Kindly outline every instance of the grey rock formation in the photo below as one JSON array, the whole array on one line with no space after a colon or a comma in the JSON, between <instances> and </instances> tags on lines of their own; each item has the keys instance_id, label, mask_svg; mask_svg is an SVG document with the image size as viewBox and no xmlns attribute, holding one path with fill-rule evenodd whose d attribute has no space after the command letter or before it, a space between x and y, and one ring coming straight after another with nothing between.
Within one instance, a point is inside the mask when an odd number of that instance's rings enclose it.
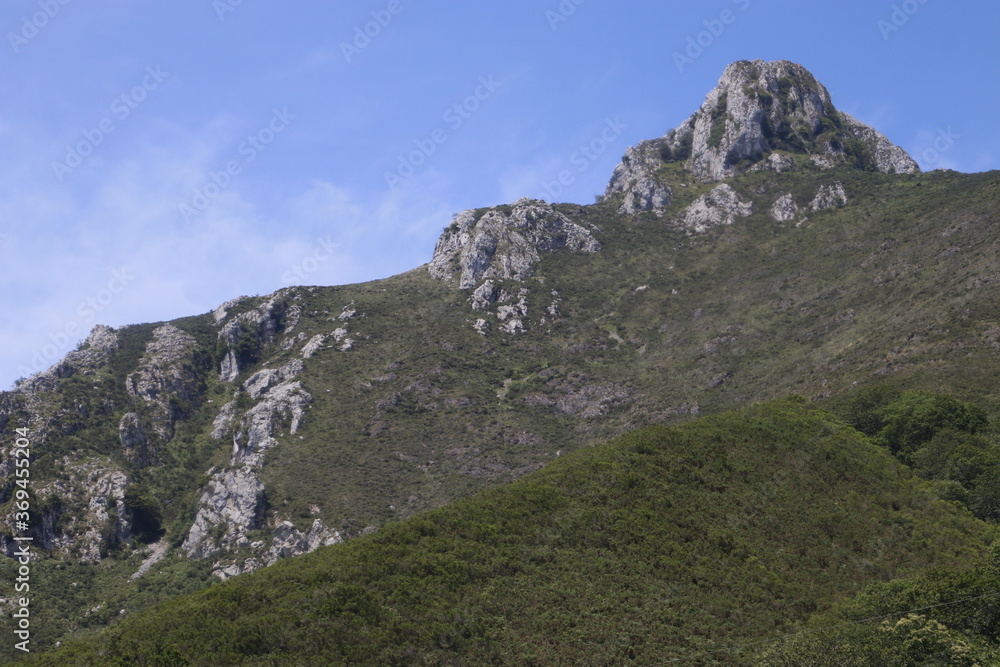
<instances>
[{"instance_id":1,"label":"grey rock formation","mask_svg":"<svg viewBox=\"0 0 1000 667\"><path fill-rule=\"evenodd\" d=\"M296 376L303 370L304 366L300 360L291 360L279 369L264 369L254 374L244 382L243 386L252 399L256 399L278 385Z\"/></svg>"},{"instance_id":2,"label":"grey rock formation","mask_svg":"<svg viewBox=\"0 0 1000 667\"><path fill-rule=\"evenodd\" d=\"M246 296L242 296L229 300L217 307L213 313L213 317L216 325L221 325L229 315L229 311L250 298Z\"/></svg>"},{"instance_id":3,"label":"grey rock formation","mask_svg":"<svg viewBox=\"0 0 1000 667\"><path fill-rule=\"evenodd\" d=\"M799 208L794 198L791 194L786 194L776 200L772 207L770 213L773 219L779 222L785 222L793 219L799 214Z\"/></svg>"},{"instance_id":4,"label":"grey rock formation","mask_svg":"<svg viewBox=\"0 0 1000 667\"><path fill-rule=\"evenodd\" d=\"M838 182L831 185L824 185L820 187L810 205L811 211L818 211L845 205L849 202L842 184Z\"/></svg>"},{"instance_id":5,"label":"grey rock formation","mask_svg":"<svg viewBox=\"0 0 1000 667\"><path fill-rule=\"evenodd\" d=\"M213 429L211 435L213 439L219 440L232 425L239 411L235 401L231 401L223 406L218 414L213 421Z\"/></svg>"},{"instance_id":6,"label":"grey rock formation","mask_svg":"<svg viewBox=\"0 0 1000 667\"><path fill-rule=\"evenodd\" d=\"M161 561L165 556L170 545L168 541L162 539L149 547L148 546L147 551L150 555L142 562L136 572L130 575L129 579L134 580L140 578L147 572L157 563Z\"/></svg>"},{"instance_id":7,"label":"grey rock formation","mask_svg":"<svg viewBox=\"0 0 1000 667\"><path fill-rule=\"evenodd\" d=\"M137 414L133 413L127 413L121 419L119 425L119 439L124 451L125 458L133 465L139 468L146 467L154 463L154 455L150 450L148 438Z\"/></svg>"},{"instance_id":8,"label":"grey rock formation","mask_svg":"<svg viewBox=\"0 0 1000 667\"><path fill-rule=\"evenodd\" d=\"M128 376L126 389L130 395L141 399L154 408L153 430L165 441L172 439L174 422L186 411L196 407L200 396L199 383L194 357L197 344L195 338L168 323L155 330L136 371Z\"/></svg>"},{"instance_id":9,"label":"grey rock formation","mask_svg":"<svg viewBox=\"0 0 1000 667\"><path fill-rule=\"evenodd\" d=\"M256 349L271 342L284 322L286 314L286 299L290 290L280 290L258 307L243 313L229 320L220 330L219 337L227 346L228 350L220 364L220 379L227 382L234 381L240 373L243 360L240 354L241 350ZM292 329L291 320L286 328L286 333ZM292 319L297 324L298 318L296 314Z\"/></svg>"},{"instance_id":10,"label":"grey rock formation","mask_svg":"<svg viewBox=\"0 0 1000 667\"><path fill-rule=\"evenodd\" d=\"M482 311L485 317L477 319L471 326L481 335L487 335L491 329L490 323L486 318L494 315L499 322L498 330L511 335L525 332L528 328L526 323L529 312L528 297L530 293L529 289L525 287L519 287L516 292L509 292L505 289L495 284L493 280L487 280L474 291L470 299L474 311Z\"/></svg>"},{"instance_id":11,"label":"grey rock formation","mask_svg":"<svg viewBox=\"0 0 1000 667\"><path fill-rule=\"evenodd\" d=\"M322 334L317 334L310 338L308 342L303 347L301 351L302 358L305 359L311 358L322 346L325 341L326 335Z\"/></svg>"},{"instance_id":12,"label":"grey rock formation","mask_svg":"<svg viewBox=\"0 0 1000 667\"><path fill-rule=\"evenodd\" d=\"M207 558L221 548L232 549L250 545L246 534L260 526L264 486L260 481L255 470L246 466L232 470L214 471L200 499L198 513L181 548L192 558Z\"/></svg>"},{"instance_id":13,"label":"grey rock formation","mask_svg":"<svg viewBox=\"0 0 1000 667\"><path fill-rule=\"evenodd\" d=\"M328 546L342 542L343 538L339 533L326 527L320 519L315 519L309 531L304 533L296 529L292 523L287 521L281 522L275 530L271 549L263 556L264 565L271 565L279 559L291 557L312 551L322 546Z\"/></svg>"},{"instance_id":14,"label":"grey rock formation","mask_svg":"<svg viewBox=\"0 0 1000 667\"><path fill-rule=\"evenodd\" d=\"M748 171L772 171L779 174L789 170L793 167L794 163L791 157L783 153L776 152L771 154L765 159L753 165Z\"/></svg>"},{"instance_id":15,"label":"grey rock formation","mask_svg":"<svg viewBox=\"0 0 1000 667\"><path fill-rule=\"evenodd\" d=\"M707 96L700 109L682 124L659 139L643 142L628 151L613 176L608 193L627 192L622 183L638 183L656 173L662 162L682 162L698 178L705 182L717 181L751 169L768 169L780 172L793 166L787 156L775 157L776 151L811 155L823 159L816 164L822 167L846 163L887 173L916 173L920 168L909 155L871 127L835 109L827 90L803 66L787 61L768 62L756 60L738 62L727 67L716 87ZM638 192L644 193L649 186L643 185ZM630 203L627 195L622 209ZM669 186L659 183L667 191Z\"/></svg>"},{"instance_id":16,"label":"grey rock formation","mask_svg":"<svg viewBox=\"0 0 1000 667\"><path fill-rule=\"evenodd\" d=\"M553 318L558 317L559 313L559 306L562 300L561 300L559 292L556 290L552 290L551 295L553 299L546 312Z\"/></svg>"},{"instance_id":17,"label":"grey rock formation","mask_svg":"<svg viewBox=\"0 0 1000 667\"><path fill-rule=\"evenodd\" d=\"M529 291L525 288L521 288L516 296L510 295L502 291L497 301L502 304L497 307L496 316L501 323L500 330L509 334L523 333L526 329L524 322L528 315L528 307L527 298Z\"/></svg>"},{"instance_id":18,"label":"grey rock formation","mask_svg":"<svg viewBox=\"0 0 1000 667\"><path fill-rule=\"evenodd\" d=\"M663 163L661 142L654 140L642 142L635 147L628 148L620 163L615 169L604 196L609 197L619 193L623 194L623 200L617 212L630 215L646 211L652 211L662 216L665 208L670 205L672 196L671 189L655 175Z\"/></svg>"},{"instance_id":19,"label":"grey rock formation","mask_svg":"<svg viewBox=\"0 0 1000 667\"><path fill-rule=\"evenodd\" d=\"M107 549L131 539L131 527L130 514L124 502L125 491L131 481L130 477L105 457L89 457L85 460L74 460L66 457L58 462L64 474L61 478L47 484L36 486L35 491L39 499L59 499L54 503L49 503L36 527L35 545L46 549L71 551L84 562L98 562L103 558Z\"/></svg>"},{"instance_id":20,"label":"grey rock formation","mask_svg":"<svg viewBox=\"0 0 1000 667\"><path fill-rule=\"evenodd\" d=\"M101 559L101 547L116 542L126 541L132 532L124 499L125 491L130 481L126 473L110 467L95 468L89 475L88 484L84 487L87 498L88 513L85 517L86 530L84 539L76 542L82 546L84 561L96 561ZM102 534L108 527L110 535Z\"/></svg>"},{"instance_id":21,"label":"grey rock formation","mask_svg":"<svg viewBox=\"0 0 1000 667\"><path fill-rule=\"evenodd\" d=\"M344 541L340 533L325 526L321 519L315 519L308 532L298 531L290 521L281 521L274 530L271 547L267 552L261 553L265 545L261 542L254 542L249 545L251 551L257 555L240 560L218 561L213 564L213 574L223 580L242 574L252 572L260 568L274 564L279 559L292 557L313 551L322 546L330 546Z\"/></svg>"},{"instance_id":22,"label":"grey rock formation","mask_svg":"<svg viewBox=\"0 0 1000 667\"><path fill-rule=\"evenodd\" d=\"M111 354L119 348L119 342L115 329L104 325L96 325L77 350L67 353L63 359L48 369L32 376L19 383L15 391L26 395L55 389L60 379L68 378L78 373L91 375L106 365Z\"/></svg>"},{"instance_id":23,"label":"grey rock formation","mask_svg":"<svg viewBox=\"0 0 1000 667\"><path fill-rule=\"evenodd\" d=\"M496 286L493 280L486 280L477 288L474 291L470 298L473 310L480 311L486 310L497 301L499 294Z\"/></svg>"},{"instance_id":24,"label":"grey rock formation","mask_svg":"<svg viewBox=\"0 0 1000 667\"><path fill-rule=\"evenodd\" d=\"M821 169L826 170L832 168L834 165L832 161L827 157L822 155L811 155L810 158L810 162Z\"/></svg>"},{"instance_id":25,"label":"grey rock formation","mask_svg":"<svg viewBox=\"0 0 1000 667\"><path fill-rule=\"evenodd\" d=\"M346 328L340 327L328 334L318 334L312 337L303 347L301 351L302 357L306 359L310 358L318 352L331 337L336 343L342 343L338 348L341 351L349 351L353 348L354 340L347 337L348 331ZM342 317L339 319L346 319Z\"/></svg>"},{"instance_id":26,"label":"grey rock formation","mask_svg":"<svg viewBox=\"0 0 1000 667\"><path fill-rule=\"evenodd\" d=\"M580 253L594 253L600 249L600 245L588 230L576 224L544 202L522 198L509 207L496 207L477 215L476 211L468 210L458 215L438 241L428 269L431 276L444 280L454 280L455 274L459 273L459 288L464 289L473 288L484 278L496 278L521 280L532 275L532 268L539 260L541 252L550 252L561 248Z\"/></svg>"},{"instance_id":27,"label":"grey rock formation","mask_svg":"<svg viewBox=\"0 0 1000 667\"><path fill-rule=\"evenodd\" d=\"M265 452L278 444L273 435L279 424L288 421L290 434L295 434L301 425L305 410L312 398L301 386L299 382L286 382L269 390L258 403L245 413L241 427L233 438L233 464L244 463L254 466L260 466Z\"/></svg>"},{"instance_id":28,"label":"grey rock formation","mask_svg":"<svg viewBox=\"0 0 1000 667\"><path fill-rule=\"evenodd\" d=\"M895 145L883 135L870 126L859 121L848 114L840 112L847 132L861 141L871 151L871 159L879 172L893 174L903 174L916 173L920 171L918 165L908 154L905 150Z\"/></svg>"},{"instance_id":29,"label":"grey rock formation","mask_svg":"<svg viewBox=\"0 0 1000 667\"><path fill-rule=\"evenodd\" d=\"M724 182L706 194L699 198L686 209L679 223L681 227L692 233L701 233L720 225L731 225L738 217L746 217L752 214L753 207L752 203L741 200L733 188Z\"/></svg>"},{"instance_id":30,"label":"grey rock formation","mask_svg":"<svg viewBox=\"0 0 1000 667\"><path fill-rule=\"evenodd\" d=\"M289 434L295 434L301 425L306 409L312 398L294 378L305 368L302 361L294 359L277 369L262 369L245 380L242 388L249 397L257 402L243 413L235 429L230 469L209 471L210 479L201 496L198 512L182 548L191 558L206 558L221 550L227 552L251 546L246 533L259 527L264 510L264 485L260 482L259 474L266 451L278 444L274 432L287 424ZM213 437L220 439L237 421L240 410L234 400L223 407L213 423ZM245 571L234 565L220 565L215 571L224 578ZM256 568L260 564L254 560L249 569Z\"/></svg>"}]
</instances>

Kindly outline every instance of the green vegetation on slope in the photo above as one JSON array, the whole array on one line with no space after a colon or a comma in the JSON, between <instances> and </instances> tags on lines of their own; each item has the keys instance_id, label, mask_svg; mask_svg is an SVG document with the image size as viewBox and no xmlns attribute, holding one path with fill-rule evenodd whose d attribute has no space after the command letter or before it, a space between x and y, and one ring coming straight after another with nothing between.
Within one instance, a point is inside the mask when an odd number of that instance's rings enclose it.
<instances>
[{"instance_id":1,"label":"green vegetation on slope","mask_svg":"<svg viewBox=\"0 0 1000 667\"><path fill-rule=\"evenodd\" d=\"M984 554L993 531L956 506L939 500L884 450L828 413L800 399L792 398L701 419L674 428L651 427L565 457L520 481L382 528L381 532L309 554L169 602L32 661L44 665L102 664L195 665L258 664L594 664L649 663L707 653L700 664L744 664L751 656L724 649L752 640L776 636L813 612L822 611L869 583L975 560Z\"/></svg>"},{"instance_id":2,"label":"green vegetation on slope","mask_svg":"<svg viewBox=\"0 0 1000 667\"><path fill-rule=\"evenodd\" d=\"M995 543L990 557L972 568L959 569L940 567L916 576L871 585L856 596L837 605L830 611L811 618L803 630L768 648L760 664L764 667L928 667L940 665L979 667L1000 664L1000 543Z\"/></svg>"},{"instance_id":3,"label":"green vegetation on slope","mask_svg":"<svg viewBox=\"0 0 1000 667\"><path fill-rule=\"evenodd\" d=\"M899 391L885 384L875 383L838 398L833 404L846 421L894 454L899 460L914 468L919 476L933 482L933 487L941 498L965 505L979 518L993 522L1000 521L1000 447L996 423L990 423L983 409L953 397L925 391Z\"/></svg>"}]
</instances>

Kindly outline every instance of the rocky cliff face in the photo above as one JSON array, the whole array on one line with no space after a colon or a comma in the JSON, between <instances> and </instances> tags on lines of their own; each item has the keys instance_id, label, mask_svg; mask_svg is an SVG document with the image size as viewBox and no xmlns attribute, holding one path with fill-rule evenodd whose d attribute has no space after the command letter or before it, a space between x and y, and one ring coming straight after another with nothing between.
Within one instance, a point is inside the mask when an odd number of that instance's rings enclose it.
<instances>
[{"instance_id":1,"label":"rocky cliff face","mask_svg":"<svg viewBox=\"0 0 1000 667\"><path fill-rule=\"evenodd\" d=\"M778 150L824 156L830 163L849 162L885 173L913 173L919 170L917 164L901 149L870 127L835 109L827 90L802 66L787 61L767 62L757 60L737 62L727 67L716 88L708 94L701 108L682 125L667 136L667 145L673 152L690 143L692 152L686 164L694 174L705 181L721 180L746 169Z\"/></svg>"},{"instance_id":2,"label":"rocky cliff face","mask_svg":"<svg viewBox=\"0 0 1000 667\"><path fill-rule=\"evenodd\" d=\"M162 441L169 441L173 436L174 423L180 417L197 407L203 388L196 367L200 362L195 357L197 345L194 338L168 323L155 330L136 372L130 375L126 387L129 394L145 402L150 408L150 418L152 429Z\"/></svg>"},{"instance_id":3,"label":"rocky cliff face","mask_svg":"<svg viewBox=\"0 0 1000 667\"><path fill-rule=\"evenodd\" d=\"M284 427L291 436L298 431L312 398L295 379L304 369L304 363L296 358L276 368L264 368L247 377L239 387L233 400L222 407L212 425L212 438L219 440L230 436L233 444L228 468L208 470L209 481L202 491L194 521L180 549L192 558L224 557L214 563L214 572L222 579L272 563L278 558L301 553L341 540L339 534L326 528L321 521L307 534L301 534L282 523L277 526L271 545L260 539L250 540L249 532L265 528L266 496L260 474L266 452L278 444L275 434ZM297 304L288 305L289 293L279 293L258 307L234 317L223 325L228 317L227 303L216 312L216 321L222 325L218 338L226 349L220 368L220 380L234 382L247 361L256 360L259 348L272 342L279 331L286 333L282 349L290 349L302 339L292 334L302 313ZM304 345L301 354L305 359L313 355L328 336L317 335ZM346 308L339 319L345 321L355 316L357 311Z\"/></svg>"},{"instance_id":4,"label":"rocky cliff face","mask_svg":"<svg viewBox=\"0 0 1000 667\"><path fill-rule=\"evenodd\" d=\"M698 199L686 209L683 216L679 222L680 226L692 233L701 233L719 225L732 225L738 218L751 216L753 209L752 202L743 201L730 185L723 183Z\"/></svg>"},{"instance_id":5,"label":"rocky cliff face","mask_svg":"<svg viewBox=\"0 0 1000 667\"><path fill-rule=\"evenodd\" d=\"M432 277L452 281L458 273L458 286L462 289L473 288L484 279L493 278L521 280L530 276L534 265L539 261L540 254L564 248L572 252L595 253L601 246L588 230L576 224L544 202L522 198L510 206L497 207L483 211L466 210L458 215L440 237L428 268Z\"/></svg>"},{"instance_id":6,"label":"rocky cliff face","mask_svg":"<svg viewBox=\"0 0 1000 667\"><path fill-rule=\"evenodd\" d=\"M56 443L64 454L51 464L56 479L35 484L37 520L31 523L35 544L62 555L96 562L135 538L135 510L127 500L128 489L146 477L143 468L176 465L175 426L213 402L206 386L213 364L211 348L172 323L131 334L123 343L119 331L98 325L81 345L53 367L21 382L14 391L0 394L0 426L29 428L34 451L49 452ZM247 532L264 529L265 495L259 476L265 452L277 444L275 436L280 429L295 434L312 398L295 379L303 369L303 361L294 359L279 366L259 369L237 385L234 400L219 408L209 437L233 440L229 467L210 469L182 550L192 557L208 558L216 553L250 548ZM259 363L279 348L273 340L283 332L283 351L304 343L294 332L302 313L293 290L282 290L264 300L241 297L220 306L210 319L216 329L215 351L219 381L236 384L245 366ZM321 525L303 535L283 529L272 539L253 544L258 558L241 567L243 571L325 543L340 535ZM11 465L9 448L0 449L0 503L10 498ZM358 311L346 307L332 336L339 341L346 336L346 324ZM116 441L106 440L104 422L115 424ZM14 545L0 530L0 549L8 553ZM121 355L132 358L124 366ZM215 570L225 577L222 565Z\"/></svg>"},{"instance_id":7,"label":"rocky cliff face","mask_svg":"<svg viewBox=\"0 0 1000 667\"><path fill-rule=\"evenodd\" d=\"M590 254L598 252L601 246L590 230L576 223L544 202L522 198L510 206L497 207L483 211L466 211L458 215L440 237L428 269L432 277L452 282L458 273L458 288L472 290L469 300L473 310L483 315L470 324L480 334L485 336L494 329L510 336L527 331L529 289L519 283L530 277L542 254L562 249L573 253ZM503 286L503 281L512 281L515 285ZM545 319L543 315L537 322L544 324Z\"/></svg>"},{"instance_id":8,"label":"rocky cliff face","mask_svg":"<svg viewBox=\"0 0 1000 667\"><path fill-rule=\"evenodd\" d=\"M646 211L660 212L670 202L671 188L661 170L665 163L681 163L697 178L705 182L719 181L745 171L767 169L780 172L793 166L788 154L810 155L821 169L843 164L890 174L916 173L920 168L908 154L872 128L835 108L827 90L802 66L787 61L767 62L757 60L736 62L728 67L699 110L681 125L660 138L641 142L628 150L616 169L604 197L621 196L620 213L629 214Z\"/></svg>"},{"instance_id":9,"label":"rocky cliff face","mask_svg":"<svg viewBox=\"0 0 1000 667\"><path fill-rule=\"evenodd\" d=\"M220 365L219 373L222 380L228 382L234 381L244 367L257 361L261 348L271 342L279 330L291 331L298 322L299 313L295 306L289 307L287 303L287 290L281 290L273 295L269 300L257 307L229 318L229 310L239 303L231 301L222 305L215 312L215 320L222 325L219 335L219 342L225 346L225 352Z\"/></svg>"},{"instance_id":10,"label":"rocky cliff face","mask_svg":"<svg viewBox=\"0 0 1000 667\"><path fill-rule=\"evenodd\" d=\"M671 202L672 192L669 186L657 176L657 171L663 163L662 150L665 145L661 142L644 142L636 147L629 147L613 174L604 196L622 194L622 202L618 210L620 214L632 215L648 210L662 216L664 210Z\"/></svg>"}]
</instances>

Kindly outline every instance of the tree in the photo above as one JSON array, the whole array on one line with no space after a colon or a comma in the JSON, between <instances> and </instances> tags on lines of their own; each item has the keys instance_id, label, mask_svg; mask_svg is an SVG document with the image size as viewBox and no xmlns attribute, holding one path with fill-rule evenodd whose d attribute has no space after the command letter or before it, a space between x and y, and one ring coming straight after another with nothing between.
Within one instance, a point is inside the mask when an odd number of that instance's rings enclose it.
<instances>
[{"instance_id":1,"label":"tree","mask_svg":"<svg viewBox=\"0 0 1000 667\"><path fill-rule=\"evenodd\" d=\"M975 433L987 424L987 415L982 409L949 396L924 391L907 391L902 394L899 399L887 406L882 413L883 426L876 436L877 441L909 464L911 455L943 429L949 428L968 433Z\"/></svg>"}]
</instances>

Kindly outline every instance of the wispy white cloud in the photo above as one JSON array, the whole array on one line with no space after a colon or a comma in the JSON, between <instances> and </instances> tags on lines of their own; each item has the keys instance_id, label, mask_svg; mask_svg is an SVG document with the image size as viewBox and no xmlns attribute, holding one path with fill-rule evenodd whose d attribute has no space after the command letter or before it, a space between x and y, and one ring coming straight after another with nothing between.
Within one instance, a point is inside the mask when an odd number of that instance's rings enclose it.
<instances>
[{"instance_id":1,"label":"wispy white cloud","mask_svg":"<svg viewBox=\"0 0 1000 667\"><path fill-rule=\"evenodd\" d=\"M74 347L96 323L116 325L168 319L205 312L231 297L249 293L265 294L292 284L342 284L380 277L427 262L430 249L416 246L447 221L448 204L427 194L445 189L433 169L415 178L412 188L384 192L374 200L361 198L344 188L322 180L307 181L277 211L261 211L252 190L254 179L236 179L190 222L182 219L177 208L232 149L220 136L231 136L240 121L221 117L197 134L170 133L170 144L146 144L104 168L104 179L91 191L47 186L6 198L0 209L0 233L9 234L0 244L0 257L6 269L10 316L0 319L0 335L8 343L0 353L3 372L0 385L9 386L17 376L45 369ZM18 170L17 160L31 159L22 154L0 169L0 174ZM31 285L19 292L18 280Z\"/></svg>"}]
</instances>

